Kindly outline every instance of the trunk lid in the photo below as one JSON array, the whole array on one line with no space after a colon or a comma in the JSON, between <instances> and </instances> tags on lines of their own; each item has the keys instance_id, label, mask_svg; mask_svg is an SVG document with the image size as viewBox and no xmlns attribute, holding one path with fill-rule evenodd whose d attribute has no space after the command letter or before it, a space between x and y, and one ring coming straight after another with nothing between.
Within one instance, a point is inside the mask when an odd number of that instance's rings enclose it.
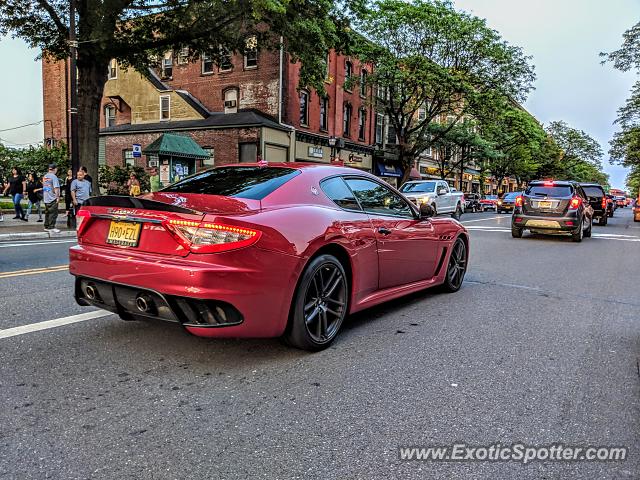
<instances>
[{"instance_id":1,"label":"trunk lid","mask_svg":"<svg viewBox=\"0 0 640 480\"><path fill-rule=\"evenodd\" d=\"M190 252L166 226L169 222L191 224L197 224L216 215L230 215L235 216L254 212L260 209L260 201L212 195L159 192L141 197L105 196L91 198L82 208L91 214L81 222L78 231L78 239L80 243L126 250L133 252L145 252L163 255L185 256Z\"/></svg>"}]
</instances>

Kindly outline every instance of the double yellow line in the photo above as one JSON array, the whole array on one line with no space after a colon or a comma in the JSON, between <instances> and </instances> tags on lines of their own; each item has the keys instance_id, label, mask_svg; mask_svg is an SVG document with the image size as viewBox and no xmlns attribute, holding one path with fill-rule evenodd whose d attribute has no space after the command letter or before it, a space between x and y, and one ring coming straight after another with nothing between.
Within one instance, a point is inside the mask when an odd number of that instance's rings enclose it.
<instances>
[{"instance_id":1,"label":"double yellow line","mask_svg":"<svg viewBox=\"0 0 640 480\"><path fill-rule=\"evenodd\" d=\"M34 275L53 272L58 272L68 270L68 265L59 265L61 266L45 267L44 268L28 269L5 272L0 272L0 279L21 276L30 275Z\"/></svg>"}]
</instances>

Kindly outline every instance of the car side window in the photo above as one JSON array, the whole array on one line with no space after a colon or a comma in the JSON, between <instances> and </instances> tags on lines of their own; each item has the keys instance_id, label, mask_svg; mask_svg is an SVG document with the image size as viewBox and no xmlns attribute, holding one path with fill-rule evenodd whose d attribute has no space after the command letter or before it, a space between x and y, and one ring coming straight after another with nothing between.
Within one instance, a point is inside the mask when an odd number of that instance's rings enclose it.
<instances>
[{"instance_id":1,"label":"car side window","mask_svg":"<svg viewBox=\"0 0 640 480\"><path fill-rule=\"evenodd\" d=\"M371 180L363 178L352 177L344 179L362 206L364 211L371 214L398 216L414 218L413 211L406 201L387 187L381 184Z\"/></svg>"},{"instance_id":2,"label":"car side window","mask_svg":"<svg viewBox=\"0 0 640 480\"><path fill-rule=\"evenodd\" d=\"M353 193L347 185L342 177L334 177L322 181L320 186L325 194L337 205L342 208L349 210L355 210L362 211L360 206Z\"/></svg>"},{"instance_id":3,"label":"car side window","mask_svg":"<svg viewBox=\"0 0 640 480\"><path fill-rule=\"evenodd\" d=\"M445 182L439 182L439 184L438 188L444 188L446 193L449 193L449 185Z\"/></svg>"}]
</instances>

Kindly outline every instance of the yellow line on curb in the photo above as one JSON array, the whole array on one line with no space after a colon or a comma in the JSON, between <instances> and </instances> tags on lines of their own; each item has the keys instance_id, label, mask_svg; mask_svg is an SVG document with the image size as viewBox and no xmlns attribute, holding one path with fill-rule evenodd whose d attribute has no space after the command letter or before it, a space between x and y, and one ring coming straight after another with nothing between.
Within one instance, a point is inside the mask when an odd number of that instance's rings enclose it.
<instances>
[{"instance_id":1,"label":"yellow line on curb","mask_svg":"<svg viewBox=\"0 0 640 480\"><path fill-rule=\"evenodd\" d=\"M68 265L59 265L61 266L45 267L46 268L29 269L13 271L5 272L0 272L0 279L14 277L19 276L32 275L53 272L57 272L66 270L69 268Z\"/></svg>"}]
</instances>

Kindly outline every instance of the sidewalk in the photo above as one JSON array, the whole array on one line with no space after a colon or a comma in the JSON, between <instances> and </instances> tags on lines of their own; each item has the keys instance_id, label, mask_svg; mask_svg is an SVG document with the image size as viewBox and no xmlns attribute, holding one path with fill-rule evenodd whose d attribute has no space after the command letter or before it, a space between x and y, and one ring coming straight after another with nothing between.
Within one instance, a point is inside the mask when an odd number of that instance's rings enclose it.
<instances>
[{"instance_id":1,"label":"sidewalk","mask_svg":"<svg viewBox=\"0 0 640 480\"><path fill-rule=\"evenodd\" d=\"M68 229L66 225L66 214L63 209L57 218L56 228L62 230L58 233L48 232L44 231L44 223L37 223L38 215L32 212L28 222L20 220L13 219L15 212L4 210L4 221L0 222L0 242L7 241L56 238L75 237L76 233L74 229Z\"/></svg>"}]
</instances>

